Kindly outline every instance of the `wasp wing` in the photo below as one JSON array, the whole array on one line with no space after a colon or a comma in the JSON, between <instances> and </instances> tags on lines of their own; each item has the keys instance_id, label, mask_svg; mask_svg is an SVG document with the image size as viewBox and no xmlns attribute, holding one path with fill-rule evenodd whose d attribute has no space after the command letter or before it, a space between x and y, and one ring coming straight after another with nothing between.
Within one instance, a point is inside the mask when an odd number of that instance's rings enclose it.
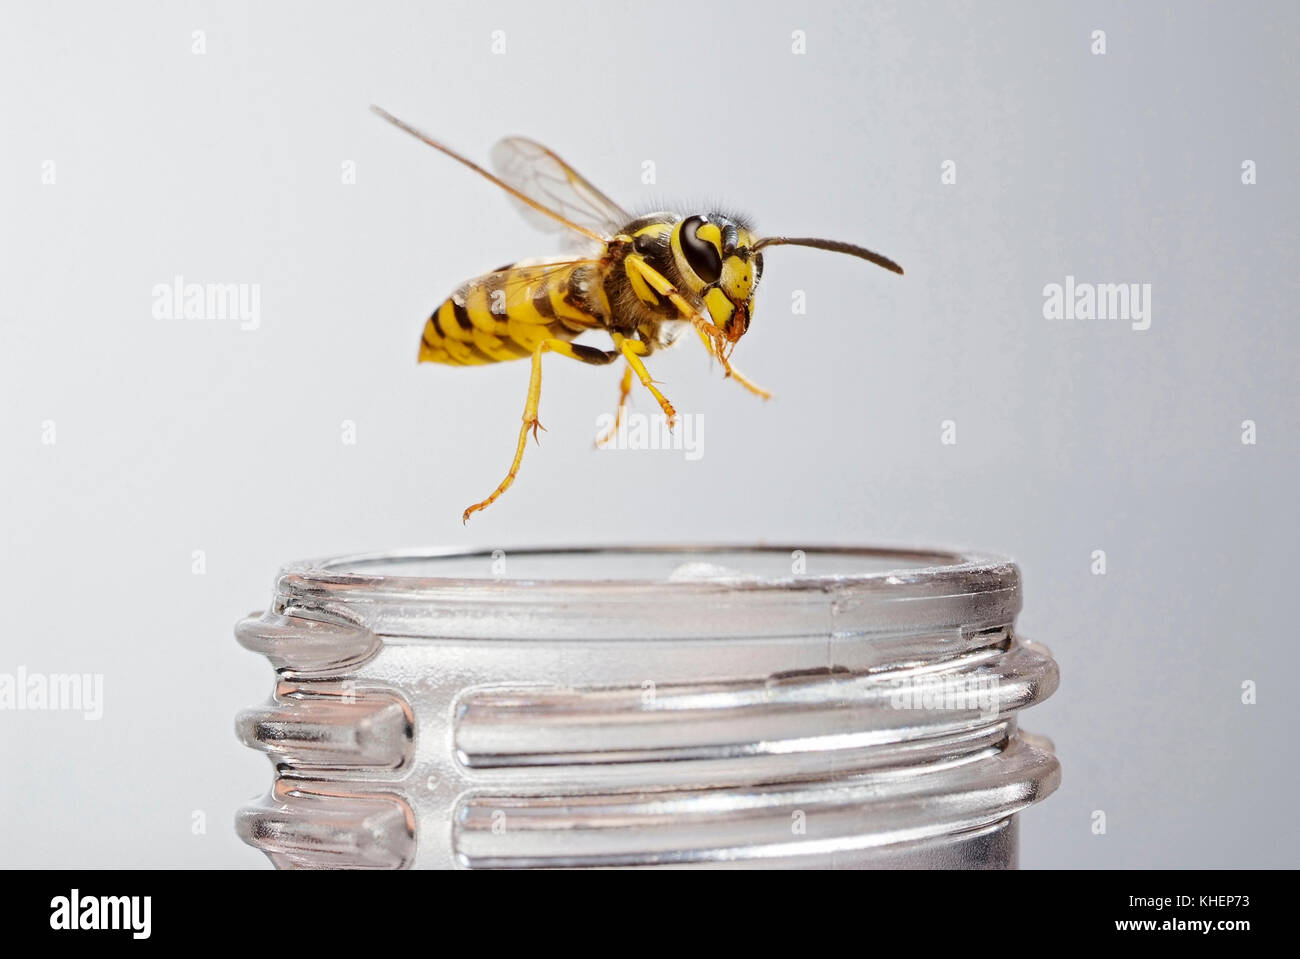
<instances>
[{"instance_id":1,"label":"wasp wing","mask_svg":"<svg viewBox=\"0 0 1300 959\"><path fill-rule=\"evenodd\" d=\"M372 111L395 126L472 170L511 194L516 201L538 216L555 220L558 224L584 236L589 240L597 243L605 241L606 235L569 220L560 213L522 192L461 154L379 107L372 105Z\"/></svg>"},{"instance_id":2,"label":"wasp wing","mask_svg":"<svg viewBox=\"0 0 1300 959\"><path fill-rule=\"evenodd\" d=\"M633 219L631 215L594 186L551 150L532 140L521 137L507 137L498 142L491 151L492 164L501 180L539 204L555 211L571 221L607 237L612 236ZM512 198L527 220L540 229L549 232L559 232L564 225L516 199Z\"/></svg>"}]
</instances>

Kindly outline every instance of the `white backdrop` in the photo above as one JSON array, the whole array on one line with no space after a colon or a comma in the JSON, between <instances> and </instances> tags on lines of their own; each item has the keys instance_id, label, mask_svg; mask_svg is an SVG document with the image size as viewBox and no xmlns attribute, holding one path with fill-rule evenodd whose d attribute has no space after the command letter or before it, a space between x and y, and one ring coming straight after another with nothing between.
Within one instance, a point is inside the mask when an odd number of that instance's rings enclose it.
<instances>
[{"instance_id":1,"label":"white backdrop","mask_svg":"<svg viewBox=\"0 0 1300 959\"><path fill-rule=\"evenodd\" d=\"M267 762L234 742L233 713L270 693L271 667L233 642L232 622L266 601L276 567L288 559L398 546L709 540L973 547L1012 555L1025 572L1024 632L1054 649L1064 683L1024 724L1055 739L1065 774L1061 791L1023 817L1025 866L1296 865L1294 727L1291 556L1296 523L1297 208L1294 51L1300 19L1293 4L810 4L133 4L10 3L0 46L6 148L0 151L0 328L4 622L0 670L103 675L102 719L65 711L0 711L0 864L265 864L232 835L233 809L270 784ZM526 388L526 364L458 370L414 363L424 317L461 280L512 259L555 252L489 185L368 114L375 101L480 159L508 132L546 141L624 205L728 203L752 214L761 230L855 240L900 260L906 277L812 250L771 250L753 324L734 360L777 396L766 405L721 377L694 342L653 358L652 370L682 412L704 416L704 454L591 450L597 415L611 411L619 372L548 360L541 447L529 449L517 488L462 528L460 509L490 492L508 464ZM1151 284L1149 330L1124 319L1045 319L1044 286L1077 282ZM257 290L256 317L157 318L154 288L182 279Z\"/></svg>"}]
</instances>

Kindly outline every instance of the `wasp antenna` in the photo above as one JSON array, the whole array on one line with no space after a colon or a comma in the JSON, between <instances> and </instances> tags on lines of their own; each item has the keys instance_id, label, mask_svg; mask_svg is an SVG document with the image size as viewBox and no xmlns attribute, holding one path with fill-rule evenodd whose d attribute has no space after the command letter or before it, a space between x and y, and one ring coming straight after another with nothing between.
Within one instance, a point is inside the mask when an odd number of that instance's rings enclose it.
<instances>
[{"instance_id":1,"label":"wasp antenna","mask_svg":"<svg viewBox=\"0 0 1300 959\"><path fill-rule=\"evenodd\" d=\"M767 246L788 245L803 246L851 255L868 261L900 275L904 274L903 268L891 259L862 247L845 242L815 238L777 237L768 237L760 240L751 247L755 252Z\"/></svg>"}]
</instances>

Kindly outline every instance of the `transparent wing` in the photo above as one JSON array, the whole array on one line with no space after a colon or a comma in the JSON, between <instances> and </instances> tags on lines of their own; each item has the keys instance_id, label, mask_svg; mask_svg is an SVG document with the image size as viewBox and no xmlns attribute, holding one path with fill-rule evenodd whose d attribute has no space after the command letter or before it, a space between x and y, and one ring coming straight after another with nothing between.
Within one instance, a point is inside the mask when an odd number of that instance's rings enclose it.
<instances>
[{"instance_id":1,"label":"transparent wing","mask_svg":"<svg viewBox=\"0 0 1300 959\"><path fill-rule=\"evenodd\" d=\"M564 288L573 270L585 266L598 267L601 263L601 259L561 255L521 260L466 281L452 293L452 299L464 303L479 291L485 292L490 300L492 292L499 290L506 295L506 306L517 301L529 300L539 292L554 286Z\"/></svg>"},{"instance_id":2,"label":"transparent wing","mask_svg":"<svg viewBox=\"0 0 1300 959\"><path fill-rule=\"evenodd\" d=\"M595 187L552 151L536 142L522 137L508 137L498 142L491 151L492 164L500 179L538 203L555 211L576 223L608 237L632 220L632 216ZM562 224L512 197L512 201L530 223L547 232L559 232L564 228Z\"/></svg>"}]
</instances>

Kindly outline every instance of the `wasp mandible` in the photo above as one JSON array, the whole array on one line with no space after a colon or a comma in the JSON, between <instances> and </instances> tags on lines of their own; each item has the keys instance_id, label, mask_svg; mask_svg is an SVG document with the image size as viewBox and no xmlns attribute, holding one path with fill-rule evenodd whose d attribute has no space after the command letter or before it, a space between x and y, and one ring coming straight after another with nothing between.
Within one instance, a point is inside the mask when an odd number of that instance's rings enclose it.
<instances>
[{"instance_id":1,"label":"wasp mandible","mask_svg":"<svg viewBox=\"0 0 1300 959\"><path fill-rule=\"evenodd\" d=\"M749 224L735 214L655 212L635 218L587 181L553 151L525 137L507 137L491 150L496 175L380 108L371 107L376 114L496 184L518 201L526 218L549 232L568 230L590 242L584 254L519 261L463 283L435 310L425 324L417 361L463 366L530 358L532 368L522 426L509 473L487 498L464 509L463 520L497 500L515 481L530 432L537 437L542 355L548 351L596 366L625 361L614 425L597 443L604 442L621 423L635 376L674 424L676 411L647 371L643 358L674 343L690 327L729 376L763 399L771 395L743 376L729 361L736 343L749 329L765 248L782 245L803 246L856 256L902 275L903 269L893 260L854 244L816 238L755 235ZM576 343L571 340L590 330L603 330L611 337L612 350Z\"/></svg>"}]
</instances>

